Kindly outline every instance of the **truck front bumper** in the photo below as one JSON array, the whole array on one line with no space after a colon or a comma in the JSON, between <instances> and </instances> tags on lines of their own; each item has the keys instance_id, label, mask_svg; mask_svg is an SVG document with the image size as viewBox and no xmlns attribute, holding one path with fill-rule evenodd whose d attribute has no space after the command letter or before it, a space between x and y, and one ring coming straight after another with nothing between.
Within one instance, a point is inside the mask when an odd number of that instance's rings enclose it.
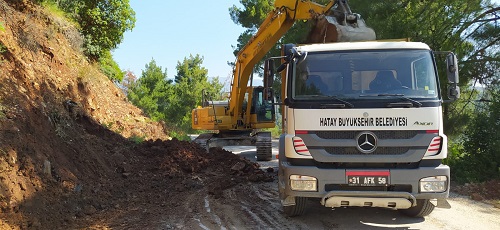
<instances>
[{"instance_id":1,"label":"truck front bumper","mask_svg":"<svg viewBox=\"0 0 500 230\"><path fill-rule=\"evenodd\" d=\"M450 170L448 166L444 165L440 165L436 167L421 167L413 169L385 169L390 171L389 181L384 191L379 187L349 187L345 169L325 169L314 166L296 166L292 165L286 160L280 159L279 180L279 184L280 194L283 205L294 205L294 197L305 197L320 198L322 205L329 207L354 206L389 207L389 208L404 209L416 205L416 199L437 199L439 208L439 202L443 208L447 206L446 199L449 195L449 186ZM419 183L422 178L434 176L446 176L447 180L445 192L421 192ZM316 191L298 191L292 190L289 179L291 175L299 175L317 178L317 186Z\"/></svg>"}]
</instances>

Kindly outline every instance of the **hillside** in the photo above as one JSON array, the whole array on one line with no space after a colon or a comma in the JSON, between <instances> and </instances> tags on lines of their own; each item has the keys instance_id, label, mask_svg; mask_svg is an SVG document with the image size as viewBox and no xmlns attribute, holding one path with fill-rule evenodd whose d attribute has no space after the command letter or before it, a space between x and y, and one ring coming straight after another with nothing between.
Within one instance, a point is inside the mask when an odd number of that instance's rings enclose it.
<instances>
[{"instance_id":1,"label":"hillside","mask_svg":"<svg viewBox=\"0 0 500 230\"><path fill-rule=\"evenodd\" d=\"M158 221L157 216L175 212L181 200L177 197L185 191L200 191L200 187L205 187L204 193L220 197L221 190L244 181L269 180L269 176L258 170L258 166L220 149L213 149L219 153L207 155L200 147L192 143L169 139L166 126L148 119L139 109L128 102L123 92L98 71L98 66L88 62L80 51L81 38L72 24L63 19L28 1L0 1L0 21L6 30L0 32L1 51L0 70L0 229L31 229L106 228L115 224L122 224L132 217L146 219L153 224ZM228 178L229 173L233 175L230 181L220 178ZM231 169L234 164L240 165L237 170ZM202 185L208 181L212 181L211 186ZM211 174L202 174L209 170Z\"/></svg>"},{"instance_id":2,"label":"hillside","mask_svg":"<svg viewBox=\"0 0 500 230\"><path fill-rule=\"evenodd\" d=\"M277 173L271 165L264 173L259 165L220 148L212 148L209 153L194 143L168 138L169 127L150 119L128 101L126 95L118 87L99 71L98 65L90 63L81 52L82 39L72 23L26 0L0 0L0 22L4 30L0 30L0 229L210 229L275 228L295 229L336 228L340 226L360 226L361 219L344 224L330 223L331 213L325 211L323 217L312 214L307 218L312 224L308 225L299 218L291 219L282 215L276 180ZM468 185L452 189L471 196L476 200L498 199L500 180L475 186ZM401 216L386 215L388 224L397 219L406 224ZM353 213L345 216L357 218L358 208Z\"/></svg>"}]
</instances>

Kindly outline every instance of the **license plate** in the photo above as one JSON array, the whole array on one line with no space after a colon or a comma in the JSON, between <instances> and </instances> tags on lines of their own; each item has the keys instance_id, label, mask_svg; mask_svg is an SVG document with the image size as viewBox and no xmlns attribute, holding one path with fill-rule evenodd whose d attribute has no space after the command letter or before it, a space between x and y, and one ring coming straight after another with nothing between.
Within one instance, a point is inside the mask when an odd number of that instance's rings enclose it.
<instances>
[{"instance_id":1,"label":"license plate","mask_svg":"<svg viewBox=\"0 0 500 230\"><path fill-rule=\"evenodd\" d=\"M388 184L390 173L389 171L347 171L346 173L348 185L353 186L385 186Z\"/></svg>"}]
</instances>

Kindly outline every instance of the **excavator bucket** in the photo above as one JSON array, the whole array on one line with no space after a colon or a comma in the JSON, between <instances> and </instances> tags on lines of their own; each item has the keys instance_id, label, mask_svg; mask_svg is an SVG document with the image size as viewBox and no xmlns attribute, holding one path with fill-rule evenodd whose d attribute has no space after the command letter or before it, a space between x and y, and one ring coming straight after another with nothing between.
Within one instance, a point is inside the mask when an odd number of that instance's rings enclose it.
<instances>
[{"instance_id":1,"label":"excavator bucket","mask_svg":"<svg viewBox=\"0 0 500 230\"><path fill-rule=\"evenodd\" d=\"M342 42L363 41L376 40L376 35L374 30L366 26L366 24L359 14L352 13L346 1L338 1L336 7L331 9L331 11L326 15L321 15L313 21L313 27L308 36L306 43L319 43Z\"/></svg>"}]
</instances>

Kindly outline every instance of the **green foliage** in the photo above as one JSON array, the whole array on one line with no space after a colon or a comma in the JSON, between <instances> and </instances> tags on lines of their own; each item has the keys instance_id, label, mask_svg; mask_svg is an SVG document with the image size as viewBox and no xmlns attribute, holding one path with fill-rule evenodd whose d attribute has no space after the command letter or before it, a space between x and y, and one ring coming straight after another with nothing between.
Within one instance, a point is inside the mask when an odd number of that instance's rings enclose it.
<instances>
[{"instance_id":1,"label":"green foliage","mask_svg":"<svg viewBox=\"0 0 500 230\"><path fill-rule=\"evenodd\" d=\"M128 30L132 30L135 25L135 12L131 8L128 0L98 0L100 1L91 0L82 2L84 3L77 8L78 19L85 39L86 52L89 57L97 59L99 57L106 51L114 49L123 39L124 32Z\"/></svg>"},{"instance_id":2,"label":"green foliage","mask_svg":"<svg viewBox=\"0 0 500 230\"><path fill-rule=\"evenodd\" d=\"M66 12L63 11L58 5L57 1L55 0L45 0L41 2L41 5L46 9L50 11L51 13L60 17L66 17Z\"/></svg>"},{"instance_id":3,"label":"green foliage","mask_svg":"<svg viewBox=\"0 0 500 230\"><path fill-rule=\"evenodd\" d=\"M140 108L155 121L165 120L167 109L170 105L171 96L173 95L172 81L167 79L167 70L163 71L161 66L157 65L153 58L150 63L145 65L145 70L142 71L141 77L135 82L130 83L128 90L128 98L132 103Z\"/></svg>"},{"instance_id":4,"label":"green foliage","mask_svg":"<svg viewBox=\"0 0 500 230\"><path fill-rule=\"evenodd\" d=\"M0 41L0 54L1 54L7 51L7 49L5 45ZM6 31L5 30L5 29L3 25L3 22L0 22L0 32Z\"/></svg>"},{"instance_id":5,"label":"green foliage","mask_svg":"<svg viewBox=\"0 0 500 230\"><path fill-rule=\"evenodd\" d=\"M394 1L377 0L368 2L361 0L351 0L349 3L353 12L360 13L368 25L375 30L378 39L410 38L411 40L427 43L433 50L452 51L458 56L460 68L460 85L462 89L462 99L452 104L444 104L444 123L445 131L450 137L449 157L446 161L452 168L452 175L462 181L480 181L498 177L500 156L499 155L499 110L497 101L478 106L474 102L478 97L478 91L473 89L473 85L479 83L493 89L492 95L499 97L498 88L500 81L500 37L499 17L500 9L497 4L493 4L488 0L473 0L469 1L451 0L424 1L418 0ZM243 8L233 7L229 9L230 15L234 23L241 25L248 29L238 37L238 44L235 48L235 54L249 41L265 17L265 10L269 12L274 1L270 0L240 0ZM297 22L278 43L301 43L309 32L310 24L301 22ZM446 76L443 72L442 58L437 57L442 93L446 94L447 81ZM268 55L273 56L279 56L279 50L276 46ZM315 2L323 4L329 2L324 0Z\"/></svg>"},{"instance_id":6,"label":"green foliage","mask_svg":"<svg viewBox=\"0 0 500 230\"><path fill-rule=\"evenodd\" d=\"M190 57L183 60L183 62L178 62L176 67L177 71L177 75L175 77L175 83L174 92L171 96L171 103L169 108L166 112L167 117L167 121L174 122L182 130L191 130L191 111L199 105L201 101L202 92L204 89L213 94L221 92L223 86L220 82L218 77L214 78L211 82L208 78L208 70L201 66L203 62L203 58L198 55L194 56L190 55Z\"/></svg>"},{"instance_id":7,"label":"green foliage","mask_svg":"<svg viewBox=\"0 0 500 230\"><path fill-rule=\"evenodd\" d=\"M234 5L229 9L230 15L233 22L242 26L246 28L253 29L257 29L260 24L266 18L268 13L273 10L274 6L274 1L270 0L240 0L240 2L245 8L241 9Z\"/></svg>"},{"instance_id":8,"label":"green foliage","mask_svg":"<svg viewBox=\"0 0 500 230\"><path fill-rule=\"evenodd\" d=\"M353 10L363 15L368 25L376 31L378 39L409 38L413 41L419 41L427 44L434 50L452 51L458 56L460 64L460 86L465 89L475 80L481 83L487 83L491 81L500 62L498 55L498 48L500 41L497 36L500 32L500 27L494 25L499 19L493 16L500 11L485 0L474 0L465 2L458 0L423 1L413 0L395 2L391 1L373 1L368 4L360 0L351 0L350 4ZM470 103L457 103L453 105L445 105L444 109L445 113L444 122L445 132L451 135L458 135L460 131L466 129L467 122L470 118ZM447 83L446 73L440 72L441 88L441 92L446 92ZM464 90L462 98L472 98L474 92L470 90ZM445 66L438 62L439 67ZM441 71L445 69L439 68Z\"/></svg>"},{"instance_id":9,"label":"green foliage","mask_svg":"<svg viewBox=\"0 0 500 230\"><path fill-rule=\"evenodd\" d=\"M454 175L459 182L480 182L500 178L500 144L500 132L497 131L500 129L500 89L494 89L491 93L491 101L478 105L475 115L468 127L467 134L463 136L463 140L458 144L452 145L449 162L448 162L454 171Z\"/></svg>"},{"instance_id":10,"label":"green foliage","mask_svg":"<svg viewBox=\"0 0 500 230\"><path fill-rule=\"evenodd\" d=\"M171 131L170 130L169 135L171 138L175 138L182 141L191 141L191 139L185 132L181 131Z\"/></svg>"},{"instance_id":11,"label":"green foliage","mask_svg":"<svg viewBox=\"0 0 500 230\"><path fill-rule=\"evenodd\" d=\"M185 59L176 65L177 73L175 77L175 84L170 80L167 79L167 73L153 60L148 64L139 79L128 86L128 98L132 103L140 108L154 120L158 121L160 120L164 121L172 127L177 127L169 133L173 137L183 140L187 140L186 133L192 132L191 125L191 111L199 105L201 101L202 91L205 89L215 94L220 92L223 87L218 78L209 81L208 76L208 70L201 66L203 62L203 58L198 55L194 56L190 55L190 57Z\"/></svg>"},{"instance_id":12,"label":"green foliage","mask_svg":"<svg viewBox=\"0 0 500 230\"><path fill-rule=\"evenodd\" d=\"M134 143L136 144L140 144L140 143L144 142L145 138L143 135L143 137L134 135L128 138L128 139Z\"/></svg>"},{"instance_id":13,"label":"green foliage","mask_svg":"<svg viewBox=\"0 0 500 230\"><path fill-rule=\"evenodd\" d=\"M135 13L129 4L129 0L46 0L42 1L49 6L55 4L77 22L80 26L81 32L84 37L85 54L92 59L97 60L107 52L115 48L122 42L125 31L134 29L135 23Z\"/></svg>"},{"instance_id":14,"label":"green foliage","mask_svg":"<svg viewBox=\"0 0 500 230\"><path fill-rule=\"evenodd\" d=\"M105 51L101 56L99 59L100 68L103 73L111 80L115 82L120 82L124 79L125 74L114 60L112 56L110 51Z\"/></svg>"},{"instance_id":15,"label":"green foliage","mask_svg":"<svg viewBox=\"0 0 500 230\"><path fill-rule=\"evenodd\" d=\"M500 29L497 25L499 19L495 16L500 10L488 1L476 0L466 2L457 0L421 1L413 0L396 2L386 1L372 1L369 5L360 0L350 0L352 8L363 15L369 25L374 28L379 39L403 38L408 37L415 41L426 42L433 50L449 50L457 54L460 63L460 80L462 89L462 99L451 104L444 104L444 124L445 132L450 136L449 155L445 162L451 166L453 179L459 182L473 182L487 180L498 177L500 157L498 153L498 124L496 120L500 111L495 110L495 103L479 104L474 102L478 97L478 91L473 88L478 82L484 85L495 85L498 81L500 62L499 50L500 40L498 36ZM441 91L446 92L446 74L440 71Z\"/></svg>"},{"instance_id":16,"label":"green foliage","mask_svg":"<svg viewBox=\"0 0 500 230\"><path fill-rule=\"evenodd\" d=\"M281 126L279 126L278 123L275 127L266 129L264 130L271 132L271 136L274 138L280 138L278 137L282 134L281 130Z\"/></svg>"},{"instance_id":17,"label":"green foliage","mask_svg":"<svg viewBox=\"0 0 500 230\"><path fill-rule=\"evenodd\" d=\"M1 100L0 102L0 120L5 119L6 117L6 113L5 115L6 109L6 107L1 104Z\"/></svg>"}]
</instances>

